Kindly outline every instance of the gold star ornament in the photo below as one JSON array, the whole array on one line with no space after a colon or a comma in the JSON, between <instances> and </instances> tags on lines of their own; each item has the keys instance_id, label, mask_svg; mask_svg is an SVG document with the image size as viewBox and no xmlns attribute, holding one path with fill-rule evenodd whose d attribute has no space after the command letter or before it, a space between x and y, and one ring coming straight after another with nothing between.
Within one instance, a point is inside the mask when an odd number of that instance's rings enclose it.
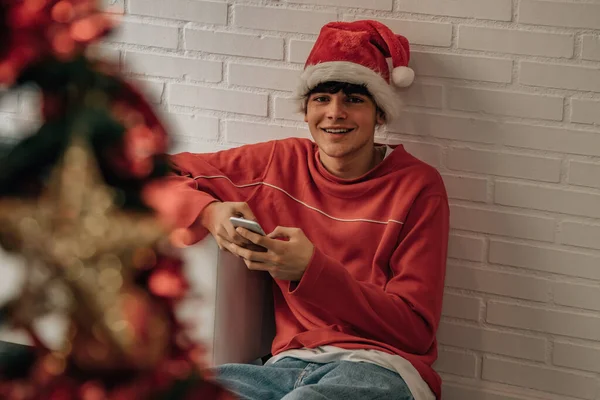
<instances>
[{"instance_id":1,"label":"gold star ornament","mask_svg":"<svg viewBox=\"0 0 600 400\"><path fill-rule=\"evenodd\" d=\"M19 296L10 305L10 318L17 325L33 332L33 321L48 311L60 311L68 315L70 322L70 333L65 339L61 350L54 353L54 360L70 358L81 368L112 369L116 367L138 369L151 368L160 359L167 345L168 323L163 313L153 308L151 299L133 284L134 273L141 268L151 266L156 257L152 247L166 235L165 228L148 212L125 211L119 208L117 193L103 182L93 154L85 140L75 135L61 161L52 172L48 186L38 199L0 198L0 245L19 252L26 258L28 267L27 278Z\"/></svg>"}]
</instances>

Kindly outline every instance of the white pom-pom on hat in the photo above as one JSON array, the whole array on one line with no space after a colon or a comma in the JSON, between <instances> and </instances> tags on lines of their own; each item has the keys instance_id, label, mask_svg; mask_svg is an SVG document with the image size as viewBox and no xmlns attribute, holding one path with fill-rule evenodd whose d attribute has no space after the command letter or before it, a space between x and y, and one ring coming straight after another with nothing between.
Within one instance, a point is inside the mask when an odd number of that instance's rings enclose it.
<instances>
[{"instance_id":1,"label":"white pom-pom on hat","mask_svg":"<svg viewBox=\"0 0 600 400\"><path fill-rule=\"evenodd\" d=\"M392 74L392 81L395 86L403 88L410 86L414 82L415 75L414 71L410 67L400 66L393 69Z\"/></svg>"}]
</instances>

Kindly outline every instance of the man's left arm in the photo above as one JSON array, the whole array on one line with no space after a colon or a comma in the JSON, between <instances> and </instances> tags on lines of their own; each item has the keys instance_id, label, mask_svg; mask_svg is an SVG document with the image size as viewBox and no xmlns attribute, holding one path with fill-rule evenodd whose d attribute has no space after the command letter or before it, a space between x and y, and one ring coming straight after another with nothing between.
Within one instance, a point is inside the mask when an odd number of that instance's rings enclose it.
<instances>
[{"instance_id":1,"label":"man's left arm","mask_svg":"<svg viewBox=\"0 0 600 400\"><path fill-rule=\"evenodd\" d=\"M289 293L299 300L317 306L323 310L324 317L332 315L351 326L355 331L365 337L388 343L404 351L417 354L426 353L432 345L440 318L445 274L449 223L448 201L444 194L417 198L406 218L399 243L390 260L391 276L385 288L372 284L357 281L340 263L313 246L299 230L291 230L287 242L276 241L243 231L241 235L258 244L271 249L266 253L257 254L240 248L232 251L245 259L249 268L267 270L276 278L290 280ZM306 240L311 252L307 259Z\"/></svg>"}]
</instances>

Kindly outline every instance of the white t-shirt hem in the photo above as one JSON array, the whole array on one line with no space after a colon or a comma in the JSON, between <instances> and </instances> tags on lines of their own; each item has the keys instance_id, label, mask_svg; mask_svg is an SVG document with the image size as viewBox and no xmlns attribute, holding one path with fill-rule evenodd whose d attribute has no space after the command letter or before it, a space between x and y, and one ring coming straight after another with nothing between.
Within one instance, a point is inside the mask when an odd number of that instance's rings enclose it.
<instances>
[{"instance_id":1,"label":"white t-shirt hem","mask_svg":"<svg viewBox=\"0 0 600 400\"><path fill-rule=\"evenodd\" d=\"M265 365L270 365L285 357L293 357L304 361L318 363L325 363L339 361L368 362L382 367L397 373L402 377L415 400L435 400L435 396L427 384L409 361L400 356L386 353L378 350L366 349L349 350L333 346L321 346L313 349L303 348L284 351L269 359Z\"/></svg>"}]
</instances>

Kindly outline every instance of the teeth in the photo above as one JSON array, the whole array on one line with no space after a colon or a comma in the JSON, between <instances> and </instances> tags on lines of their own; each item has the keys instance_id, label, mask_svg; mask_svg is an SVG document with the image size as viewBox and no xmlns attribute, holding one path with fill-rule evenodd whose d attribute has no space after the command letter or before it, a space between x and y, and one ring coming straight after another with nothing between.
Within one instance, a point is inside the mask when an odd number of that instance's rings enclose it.
<instances>
[{"instance_id":1,"label":"teeth","mask_svg":"<svg viewBox=\"0 0 600 400\"><path fill-rule=\"evenodd\" d=\"M346 133L350 131L350 129L325 129L326 132L331 133Z\"/></svg>"}]
</instances>

